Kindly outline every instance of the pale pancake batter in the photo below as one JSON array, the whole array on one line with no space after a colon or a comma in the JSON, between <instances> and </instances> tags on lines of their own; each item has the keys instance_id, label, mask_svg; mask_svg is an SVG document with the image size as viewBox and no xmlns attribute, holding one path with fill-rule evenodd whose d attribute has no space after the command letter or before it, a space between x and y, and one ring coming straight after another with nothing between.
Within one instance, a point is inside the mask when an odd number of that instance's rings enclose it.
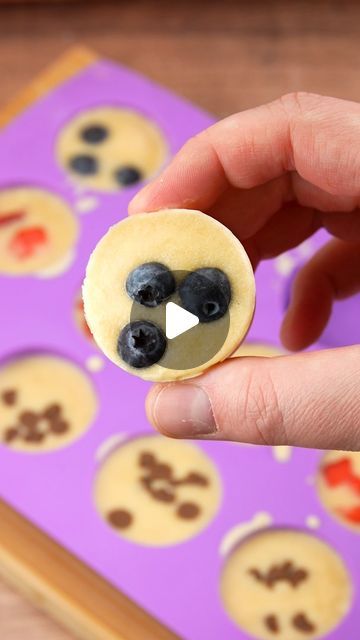
<instances>
[{"instance_id":1,"label":"pale pancake batter","mask_svg":"<svg viewBox=\"0 0 360 640\"><path fill-rule=\"evenodd\" d=\"M115 191L139 184L155 175L164 163L167 156L167 146L164 138L158 127L146 117L134 111L118 107L100 107L83 112L78 115L65 126L58 137L56 149L58 161L74 180L92 189L106 191Z\"/></svg>"},{"instance_id":2,"label":"pale pancake batter","mask_svg":"<svg viewBox=\"0 0 360 640\"><path fill-rule=\"evenodd\" d=\"M350 579L341 558L326 544L316 537L305 532L294 530L267 529L244 540L228 557L221 578L221 596L225 609L236 625L251 636L260 640L313 640L324 637L339 623L348 611L351 600L351 590Z\"/></svg>"},{"instance_id":3,"label":"pale pancake batter","mask_svg":"<svg viewBox=\"0 0 360 640\"><path fill-rule=\"evenodd\" d=\"M268 344L253 342L245 342L240 345L232 355L232 357L250 356L265 357L274 357L284 355L286 353L279 348Z\"/></svg>"},{"instance_id":4,"label":"pale pancake batter","mask_svg":"<svg viewBox=\"0 0 360 640\"><path fill-rule=\"evenodd\" d=\"M112 452L102 465L97 475L95 487L95 502L98 510L104 519L115 532L130 541L145 545L164 546L175 544L193 537L205 528L211 521L217 512L221 496L221 489L218 474L212 462L196 445L170 439L157 435L150 435L129 440Z\"/></svg>"},{"instance_id":5,"label":"pale pancake batter","mask_svg":"<svg viewBox=\"0 0 360 640\"><path fill-rule=\"evenodd\" d=\"M63 447L80 437L91 425L97 410L97 401L94 389L86 374L77 366L69 361L54 355L27 355L4 363L0 369L0 439L3 444L14 449L37 453Z\"/></svg>"}]
</instances>

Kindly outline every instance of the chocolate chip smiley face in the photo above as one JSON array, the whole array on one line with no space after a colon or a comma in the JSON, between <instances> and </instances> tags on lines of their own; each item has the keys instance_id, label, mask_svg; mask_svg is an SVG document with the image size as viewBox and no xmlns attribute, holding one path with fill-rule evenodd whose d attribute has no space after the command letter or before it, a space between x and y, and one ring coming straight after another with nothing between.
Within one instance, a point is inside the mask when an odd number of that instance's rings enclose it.
<instances>
[{"instance_id":1,"label":"chocolate chip smiley face","mask_svg":"<svg viewBox=\"0 0 360 640\"><path fill-rule=\"evenodd\" d=\"M212 464L198 447L186 443L170 441L160 436L149 436L129 441L113 453L104 463L98 474L95 487L95 499L97 507L105 520L119 535L139 544L160 546L178 543L195 535L207 525L217 510L220 496L220 488L218 476Z\"/></svg>"},{"instance_id":2,"label":"chocolate chip smiley face","mask_svg":"<svg viewBox=\"0 0 360 640\"><path fill-rule=\"evenodd\" d=\"M317 538L304 532L291 530L268 530L249 537L232 552L226 561L221 580L221 593L224 606L230 616L239 627L260 640L269 640L277 638L284 640L312 640L323 637L339 623L348 610L351 600L351 588L349 576L341 560L333 550Z\"/></svg>"},{"instance_id":3,"label":"chocolate chip smiley face","mask_svg":"<svg viewBox=\"0 0 360 640\"><path fill-rule=\"evenodd\" d=\"M164 162L167 155L167 147L164 137L156 125L142 115L131 110L113 107L102 107L92 109L79 115L66 125L59 135L57 143L57 153L58 161L74 180L93 189L105 191L118 191L128 187L135 186L148 179L158 171Z\"/></svg>"},{"instance_id":4,"label":"chocolate chip smiley face","mask_svg":"<svg viewBox=\"0 0 360 640\"><path fill-rule=\"evenodd\" d=\"M0 191L0 273L18 275L38 273L46 270L48 275L61 273L71 260L78 231L77 223L66 203L57 196L47 191L31 187L15 187Z\"/></svg>"},{"instance_id":5,"label":"chocolate chip smiley face","mask_svg":"<svg viewBox=\"0 0 360 640\"><path fill-rule=\"evenodd\" d=\"M93 388L83 372L73 364L59 357L40 355L22 357L3 365L0 370L0 437L3 444L14 449L37 453L46 450L55 449L70 443L81 435L85 429L89 427L96 411L97 402Z\"/></svg>"},{"instance_id":6,"label":"chocolate chip smiley face","mask_svg":"<svg viewBox=\"0 0 360 640\"><path fill-rule=\"evenodd\" d=\"M228 357L243 339L250 325L254 310L255 294L254 277L249 260L242 246L229 230L212 218L198 211L186 210L165 210L127 218L110 229L97 246L90 259L83 289L83 295L86 318L97 344L114 363L137 376L153 381L184 379L198 375L212 365ZM198 324L174 338L168 333L168 307L170 303L197 318Z\"/></svg>"}]
</instances>

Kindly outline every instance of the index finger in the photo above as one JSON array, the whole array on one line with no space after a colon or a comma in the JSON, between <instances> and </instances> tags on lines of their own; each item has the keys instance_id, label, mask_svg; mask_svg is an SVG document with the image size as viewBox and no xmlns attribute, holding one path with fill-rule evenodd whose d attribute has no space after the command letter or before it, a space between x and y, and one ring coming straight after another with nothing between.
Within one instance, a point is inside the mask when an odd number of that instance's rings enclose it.
<instances>
[{"instance_id":1,"label":"index finger","mask_svg":"<svg viewBox=\"0 0 360 640\"><path fill-rule=\"evenodd\" d=\"M360 170L360 107L357 103L304 93L288 94L271 103L233 115L221 121L189 140L159 177L135 196L129 206L129 213L172 207L208 210L227 188L249 189L265 183L294 170L304 179L330 194L348 196L359 196Z\"/></svg>"}]
</instances>

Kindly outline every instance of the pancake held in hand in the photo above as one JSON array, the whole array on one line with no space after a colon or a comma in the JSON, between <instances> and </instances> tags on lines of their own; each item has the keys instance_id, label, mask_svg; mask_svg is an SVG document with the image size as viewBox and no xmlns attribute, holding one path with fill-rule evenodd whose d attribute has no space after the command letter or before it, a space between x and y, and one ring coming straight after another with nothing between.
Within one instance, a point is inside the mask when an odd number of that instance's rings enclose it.
<instances>
[{"instance_id":1,"label":"pancake held in hand","mask_svg":"<svg viewBox=\"0 0 360 640\"><path fill-rule=\"evenodd\" d=\"M15 275L35 274L47 270L53 275L63 272L63 266L71 257L78 234L78 226L75 218L65 202L58 197L47 191L30 187L15 187L0 191L0 273Z\"/></svg>"},{"instance_id":2,"label":"pancake held in hand","mask_svg":"<svg viewBox=\"0 0 360 640\"><path fill-rule=\"evenodd\" d=\"M156 125L144 116L132 110L115 107L100 107L84 112L77 116L64 127L57 140L57 156L59 162L75 181L93 189L105 191L118 191L128 187L135 186L153 176L162 166L167 155L167 147L162 134Z\"/></svg>"},{"instance_id":3,"label":"pancake held in hand","mask_svg":"<svg viewBox=\"0 0 360 640\"><path fill-rule=\"evenodd\" d=\"M233 352L247 333L254 312L255 292L253 272L245 250L235 236L219 222L201 212L189 210L165 210L130 217L112 227L95 248L88 265L83 291L86 319L98 345L115 364L140 377L153 381L184 379L199 375L209 367L223 360ZM166 337L166 304L172 302L198 318L198 325L172 339Z\"/></svg>"},{"instance_id":4,"label":"pancake held in hand","mask_svg":"<svg viewBox=\"0 0 360 640\"><path fill-rule=\"evenodd\" d=\"M130 440L111 453L100 468L95 485L95 501L98 509L105 521L121 536L133 542L146 545L163 546L179 543L194 536L207 526L217 511L221 495L220 483L216 469L208 458L196 445L168 439L161 436L151 435Z\"/></svg>"},{"instance_id":5,"label":"pancake held in hand","mask_svg":"<svg viewBox=\"0 0 360 640\"><path fill-rule=\"evenodd\" d=\"M90 427L97 411L97 402L94 390L85 373L73 363L57 356L49 355L29 355L4 363L0 369L0 439L8 447L35 453L60 448L79 438L86 429Z\"/></svg>"},{"instance_id":6,"label":"pancake held in hand","mask_svg":"<svg viewBox=\"0 0 360 640\"><path fill-rule=\"evenodd\" d=\"M231 357L241 357L245 356L258 357L275 357L285 355L285 351L279 348L269 344L254 342L244 342L232 355Z\"/></svg>"},{"instance_id":7,"label":"pancake held in hand","mask_svg":"<svg viewBox=\"0 0 360 640\"><path fill-rule=\"evenodd\" d=\"M323 637L337 625L348 611L351 600L351 588L349 576L340 558L329 546L314 536L300 530L266 530L248 537L228 557L221 578L221 593L224 606L230 616L238 626L252 637L262 640L314 640Z\"/></svg>"}]
</instances>

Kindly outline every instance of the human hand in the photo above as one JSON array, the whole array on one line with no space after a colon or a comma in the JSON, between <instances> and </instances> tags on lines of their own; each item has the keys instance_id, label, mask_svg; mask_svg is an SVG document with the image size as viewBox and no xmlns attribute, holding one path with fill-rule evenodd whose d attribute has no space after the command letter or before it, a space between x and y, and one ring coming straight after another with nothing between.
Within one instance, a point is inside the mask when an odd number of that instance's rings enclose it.
<instances>
[{"instance_id":1,"label":"human hand","mask_svg":"<svg viewBox=\"0 0 360 640\"><path fill-rule=\"evenodd\" d=\"M309 345L320 336L330 316L333 301L350 296L360 290L360 104L303 93L287 95L272 103L230 116L188 141L159 178L142 190L129 205L129 214L169 207L199 209L215 217L231 229L244 245L255 268L262 259L273 257L300 243L321 227L326 228L335 238L317 252L296 276L289 307L284 318L281 333L282 341L288 349L296 351ZM285 444L309 447L351 449L360 450L360 346L269 358L234 358L214 367L198 378L178 383L155 385L147 398L147 413L154 426L164 434L175 437L223 439L259 444Z\"/></svg>"}]
</instances>

